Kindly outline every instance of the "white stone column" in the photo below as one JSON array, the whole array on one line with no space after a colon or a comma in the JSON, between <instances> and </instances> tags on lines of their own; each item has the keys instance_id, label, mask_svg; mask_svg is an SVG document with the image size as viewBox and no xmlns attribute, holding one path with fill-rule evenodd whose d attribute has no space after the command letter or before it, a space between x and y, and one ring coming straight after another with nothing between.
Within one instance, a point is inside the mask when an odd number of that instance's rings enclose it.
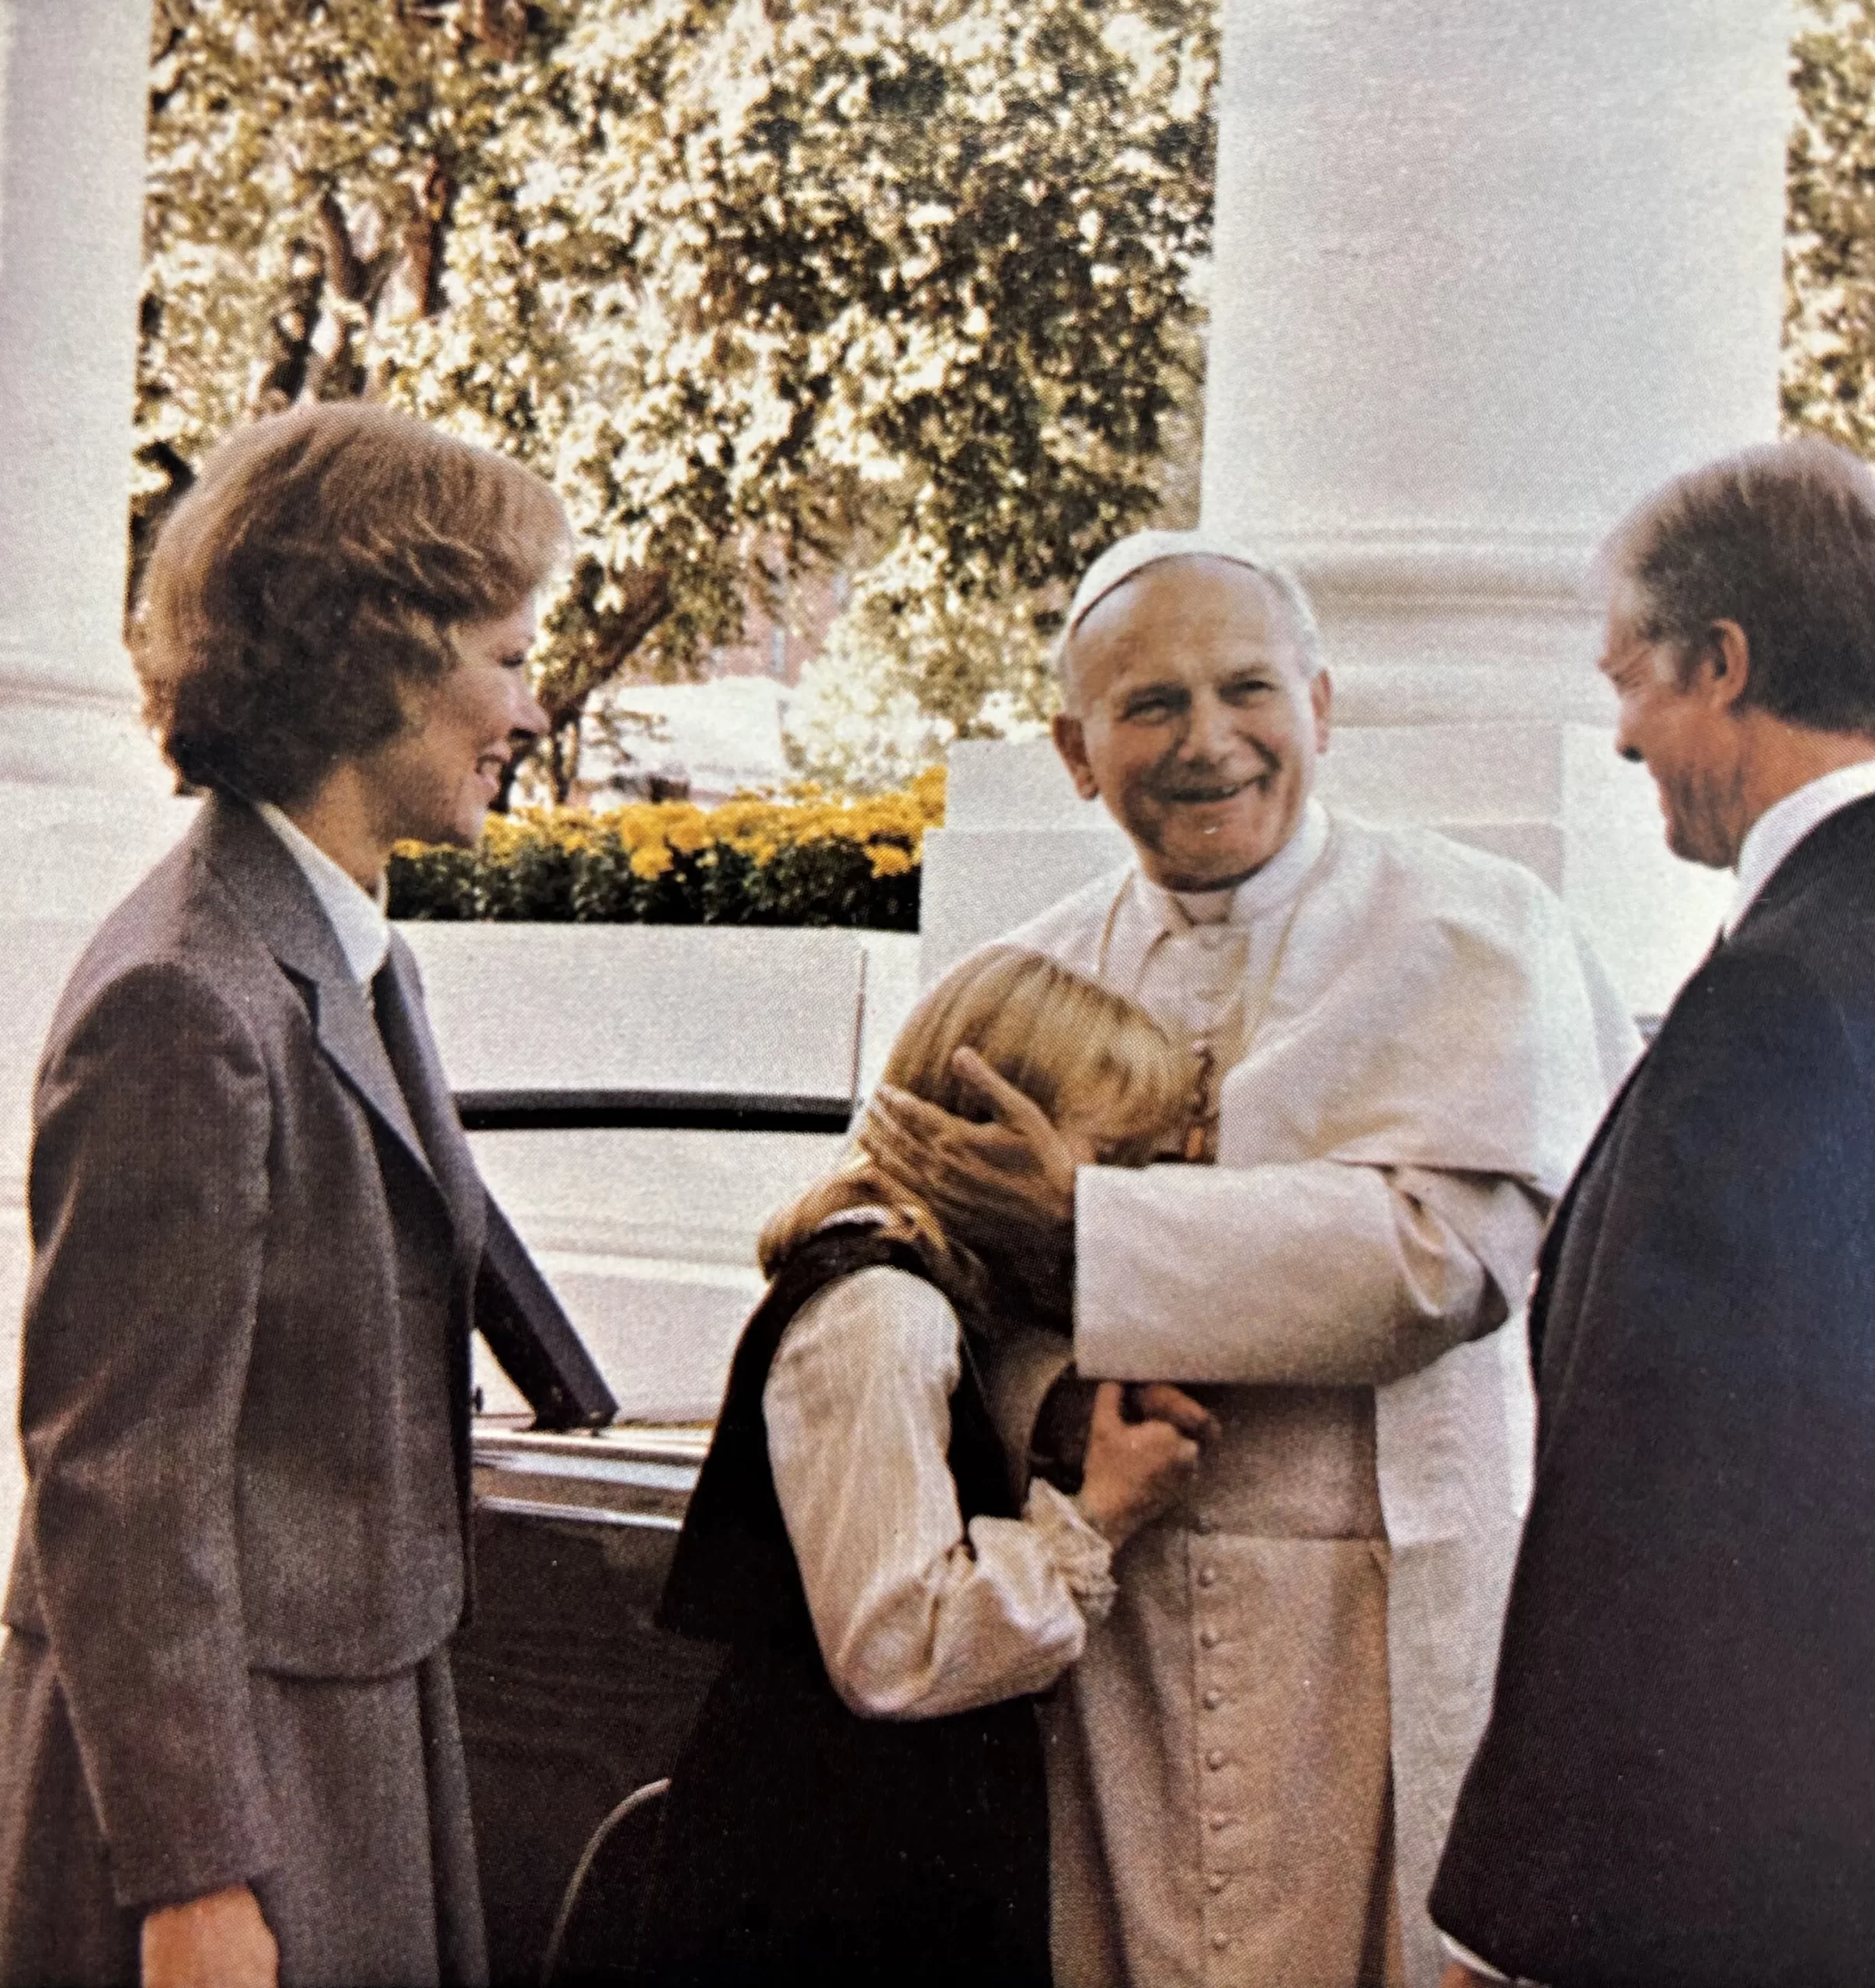
<instances>
[{"instance_id":1,"label":"white stone column","mask_svg":"<svg viewBox=\"0 0 1875 1988\"><path fill-rule=\"evenodd\" d=\"M177 833L179 815L156 749L139 728L134 677L121 642L150 23L149 0L0 0L0 822L5 822L0 874L0 1554L9 1549L19 1477L12 1410L17 1322L27 1253L21 1195L33 1067L60 983L95 920Z\"/></svg>"},{"instance_id":2,"label":"white stone column","mask_svg":"<svg viewBox=\"0 0 1875 1988\"><path fill-rule=\"evenodd\" d=\"M0 486L0 780L94 788L151 786L156 761L135 726L134 684L121 644L150 20L148 0L0 0L0 426L6 467Z\"/></svg>"},{"instance_id":3,"label":"white stone column","mask_svg":"<svg viewBox=\"0 0 1875 1988\"><path fill-rule=\"evenodd\" d=\"M1658 1009L1710 938L1726 885L1667 856L1647 777L1611 757L1612 704L1594 671L1600 617L1582 591L1591 552L1627 506L1673 471L1776 432L1789 19L1778 0L1226 0L1216 242L1204 456L1204 512L1299 570L1318 606L1337 691L1338 739L1323 770L1325 793L1372 817L1431 822L1528 860L1575 905L1637 1006Z\"/></svg>"}]
</instances>

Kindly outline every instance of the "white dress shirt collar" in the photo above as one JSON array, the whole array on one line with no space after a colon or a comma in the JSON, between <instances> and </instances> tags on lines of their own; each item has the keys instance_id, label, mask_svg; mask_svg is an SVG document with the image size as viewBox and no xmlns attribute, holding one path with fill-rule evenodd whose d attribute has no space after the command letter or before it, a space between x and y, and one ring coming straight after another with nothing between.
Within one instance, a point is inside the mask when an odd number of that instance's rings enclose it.
<instances>
[{"instance_id":1,"label":"white dress shirt collar","mask_svg":"<svg viewBox=\"0 0 1875 1988\"><path fill-rule=\"evenodd\" d=\"M1875 794L1875 759L1870 759L1830 772L1793 791L1768 809L1752 824L1741 845L1737 868L1737 885L1723 930L1729 937L1771 877L1802 840L1830 815L1854 802Z\"/></svg>"},{"instance_id":2,"label":"white dress shirt collar","mask_svg":"<svg viewBox=\"0 0 1875 1988\"><path fill-rule=\"evenodd\" d=\"M385 961L389 950L390 930L384 909L385 887L381 882L377 896L365 891L345 870L315 843L275 804L256 803L256 811L294 858L329 919L350 970L360 985L368 985Z\"/></svg>"},{"instance_id":3,"label":"white dress shirt collar","mask_svg":"<svg viewBox=\"0 0 1875 1988\"><path fill-rule=\"evenodd\" d=\"M1204 923L1223 923L1246 926L1264 913L1293 900L1326 847L1330 830L1329 816L1320 801L1312 797L1305 806L1296 830L1278 853L1250 877L1227 891L1178 893L1154 885L1141 875L1139 881L1146 898L1166 932L1178 933Z\"/></svg>"}]
</instances>

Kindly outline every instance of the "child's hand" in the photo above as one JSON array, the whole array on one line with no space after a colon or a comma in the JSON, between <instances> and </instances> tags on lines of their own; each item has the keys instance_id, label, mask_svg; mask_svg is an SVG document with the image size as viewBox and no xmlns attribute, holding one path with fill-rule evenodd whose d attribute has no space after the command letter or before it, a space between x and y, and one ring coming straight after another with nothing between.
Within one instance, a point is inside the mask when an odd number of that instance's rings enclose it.
<instances>
[{"instance_id":1,"label":"child's hand","mask_svg":"<svg viewBox=\"0 0 1875 1988\"><path fill-rule=\"evenodd\" d=\"M1199 1443L1167 1420L1153 1418L1129 1423L1122 1414L1122 1387L1116 1382L1103 1382L1097 1392L1087 1447L1083 1484L1077 1501L1084 1514L1117 1549L1139 1529L1179 1500L1196 1468Z\"/></svg>"},{"instance_id":2,"label":"child's hand","mask_svg":"<svg viewBox=\"0 0 1875 1988\"><path fill-rule=\"evenodd\" d=\"M1219 1428L1215 1416L1184 1389L1171 1382L1131 1383L1125 1389L1124 1407L1130 1420L1154 1420L1166 1422L1202 1444L1215 1438Z\"/></svg>"}]
</instances>

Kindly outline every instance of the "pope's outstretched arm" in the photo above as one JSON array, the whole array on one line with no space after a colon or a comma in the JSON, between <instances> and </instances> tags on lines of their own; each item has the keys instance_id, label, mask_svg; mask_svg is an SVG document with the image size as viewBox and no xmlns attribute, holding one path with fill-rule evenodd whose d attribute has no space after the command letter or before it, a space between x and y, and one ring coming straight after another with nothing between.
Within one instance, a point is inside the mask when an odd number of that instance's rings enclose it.
<instances>
[{"instance_id":1,"label":"pope's outstretched arm","mask_svg":"<svg viewBox=\"0 0 1875 1988\"><path fill-rule=\"evenodd\" d=\"M1546 1205L1530 1189L1501 1178L1318 1160L1237 1169L1159 1166L1139 1172L1101 1167L1081 1170L1076 1197L1076 1349L1083 1371L1104 1377L1257 1385L1360 1385L1394 1382L1503 1321L1535 1254Z\"/></svg>"},{"instance_id":2,"label":"pope's outstretched arm","mask_svg":"<svg viewBox=\"0 0 1875 1988\"><path fill-rule=\"evenodd\" d=\"M967 1073L996 1109L998 1123L976 1126L898 1091L881 1091L861 1135L889 1163L912 1173L952 1232L991 1242L1001 1256L1031 1265L1064 1321L1072 1298L1077 1360L1084 1372L1107 1378L1276 1385L1372 1385L1397 1379L1503 1321L1521 1291L1549 1204L1533 1187L1504 1176L1318 1159L1240 1169L1163 1166L1143 1170L1080 1166L1033 1104L972 1056Z\"/></svg>"}]
</instances>

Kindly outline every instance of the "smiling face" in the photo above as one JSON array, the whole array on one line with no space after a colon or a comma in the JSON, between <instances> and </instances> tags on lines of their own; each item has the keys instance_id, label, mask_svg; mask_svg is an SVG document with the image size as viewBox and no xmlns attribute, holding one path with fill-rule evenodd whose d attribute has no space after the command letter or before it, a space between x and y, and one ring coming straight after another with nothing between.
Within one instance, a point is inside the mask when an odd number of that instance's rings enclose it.
<instances>
[{"instance_id":1,"label":"smiling face","mask_svg":"<svg viewBox=\"0 0 1875 1988\"><path fill-rule=\"evenodd\" d=\"M1296 830L1312 787L1316 757L1327 746L1330 686L1326 673L1309 679L1285 603L1254 571L1229 561L1188 555L1147 565L1090 609L1070 639L1070 709L1056 721L1055 740L1084 799L1100 796L1132 840L1148 878L1167 888L1200 890L1228 887L1256 872L1280 850Z\"/></svg>"},{"instance_id":2,"label":"smiling face","mask_svg":"<svg viewBox=\"0 0 1875 1988\"><path fill-rule=\"evenodd\" d=\"M550 721L530 691L524 666L538 629L532 599L503 617L457 625L450 634L459 661L440 680L409 691L409 721L402 732L358 764L379 841L384 846L402 839L472 846L520 736L544 734Z\"/></svg>"},{"instance_id":3,"label":"smiling face","mask_svg":"<svg viewBox=\"0 0 1875 1988\"><path fill-rule=\"evenodd\" d=\"M1646 765L1655 783L1669 848L1680 857L1714 868L1734 867L1750 816L1745 799L1745 738L1734 708L1736 691L1727 695L1707 662L1697 662L1683 683L1671 643L1647 638L1632 584L1623 581L1611 596L1604 652L1598 666L1615 690L1619 704L1615 746L1623 759Z\"/></svg>"}]
</instances>

